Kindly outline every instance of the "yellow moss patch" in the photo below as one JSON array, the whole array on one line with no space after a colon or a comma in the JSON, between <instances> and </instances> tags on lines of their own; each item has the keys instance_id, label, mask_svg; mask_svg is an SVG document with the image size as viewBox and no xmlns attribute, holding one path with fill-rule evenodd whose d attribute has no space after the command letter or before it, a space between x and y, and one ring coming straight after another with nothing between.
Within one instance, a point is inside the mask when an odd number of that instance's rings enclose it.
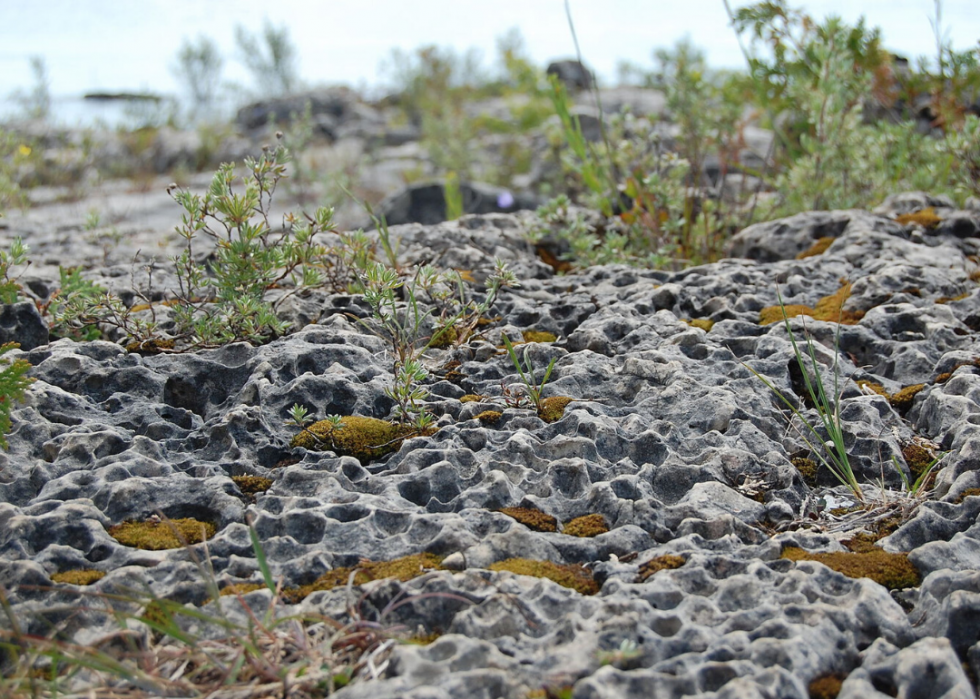
<instances>
[{"instance_id":1,"label":"yellow moss patch","mask_svg":"<svg viewBox=\"0 0 980 699\"><path fill-rule=\"evenodd\" d=\"M565 396L554 396L542 400L539 405L537 413L542 420L548 423L552 423L561 419L568 404L576 399Z\"/></svg>"},{"instance_id":2,"label":"yellow moss patch","mask_svg":"<svg viewBox=\"0 0 980 699\"><path fill-rule=\"evenodd\" d=\"M609 528L603 515L596 513L573 519L564 525L561 533L571 536L586 538L590 538L608 532Z\"/></svg>"},{"instance_id":3,"label":"yellow moss patch","mask_svg":"<svg viewBox=\"0 0 980 699\"><path fill-rule=\"evenodd\" d=\"M107 533L123 545L145 550L157 550L176 549L186 544L196 544L215 536L216 528L214 524L190 518L183 518L161 521L151 521L143 522L129 521L110 527Z\"/></svg>"},{"instance_id":4,"label":"yellow moss patch","mask_svg":"<svg viewBox=\"0 0 980 699\"><path fill-rule=\"evenodd\" d=\"M254 591L267 588L264 584L258 583L237 583L222 588L219 593L220 596L231 596L244 595Z\"/></svg>"},{"instance_id":5,"label":"yellow moss patch","mask_svg":"<svg viewBox=\"0 0 980 699\"><path fill-rule=\"evenodd\" d=\"M485 424L496 424L502 416L501 411L487 410L475 415L474 418Z\"/></svg>"},{"instance_id":6,"label":"yellow moss patch","mask_svg":"<svg viewBox=\"0 0 980 699\"><path fill-rule=\"evenodd\" d=\"M417 633L405 639L405 642L412 645L425 646L429 645L439 639L442 635L441 633L434 631L426 632Z\"/></svg>"},{"instance_id":7,"label":"yellow moss patch","mask_svg":"<svg viewBox=\"0 0 980 699\"><path fill-rule=\"evenodd\" d=\"M714 321L707 319L682 319L683 322L690 326L704 330L706 332L710 332L714 325Z\"/></svg>"},{"instance_id":8,"label":"yellow moss patch","mask_svg":"<svg viewBox=\"0 0 980 699\"><path fill-rule=\"evenodd\" d=\"M515 574L549 579L562 586L575 590L584 595L593 595L599 591L599 587L589 570L578 564L561 565L550 562L519 558L511 558L491 565L488 570L495 571L508 571Z\"/></svg>"},{"instance_id":9,"label":"yellow moss patch","mask_svg":"<svg viewBox=\"0 0 980 699\"><path fill-rule=\"evenodd\" d=\"M927 384L914 384L903 388L897 392L888 397L889 403L895 408L901 412L907 411L911 406L915 395L925 388Z\"/></svg>"},{"instance_id":10,"label":"yellow moss patch","mask_svg":"<svg viewBox=\"0 0 980 699\"><path fill-rule=\"evenodd\" d=\"M891 395L882 385L865 380L857 380L857 385L863 389L868 389L886 398L891 405L897 410L901 412L907 411L911 406L914 396L919 392L925 388L926 384L915 384L903 388Z\"/></svg>"},{"instance_id":11,"label":"yellow moss patch","mask_svg":"<svg viewBox=\"0 0 980 699\"><path fill-rule=\"evenodd\" d=\"M807 250L796 255L796 260L804 259L809 257L821 255L832 245L836 238L832 236L818 238Z\"/></svg>"},{"instance_id":12,"label":"yellow moss patch","mask_svg":"<svg viewBox=\"0 0 980 699\"><path fill-rule=\"evenodd\" d=\"M423 574L426 570L439 569L442 558L429 553L420 553L388 561L375 562L367 561L356 567L343 567L328 571L312 583L283 591L283 599L289 603L297 603L313 592L329 590L342 586L346 586L352 573L354 573L354 585L361 585L374 580L393 578L404 582Z\"/></svg>"},{"instance_id":13,"label":"yellow moss patch","mask_svg":"<svg viewBox=\"0 0 980 699\"><path fill-rule=\"evenodd\" d=\"M809 683L808 690L810 699L834 699L838 696L845 678L840 675L834 674L820 677Z\"/></svg>"},{"instance_id":14,"label":"yellow moss patch","mask_svg":"<svg viewBox=\"0 0 980 699\"><path fill-rule=\"evenodd\" d=\"M341 418L339 425L334 425L330 420L321 420L308 427L293 437L291 447L301 447L311 450L331 450L340 455L353 456L363 463L379 458L398 449L406 438L419 435L418 431L407 425L398 425L374 418L353 416Z\"/></svg>"},{"instance_id":15,"label":"yellow moss patch","mask_svg":"<svg viewBox=\"0 0 980 699\"><path fill-rule=\"evenodd\" d=\"M869 578L889 589L902 589L918 585L921 579L917 569L908 559L907 554L892 554L876 548L860 553L853 552L809 553L797 547L786 547L782 553L782 558L795 561L804 561L809 560L819 562L851 578Z\"/></svg>"},{"instance_id":16,"label":"yellow moss patch","mask_svg":"<svg viewBox=\"0 0 980 699\"><path fill-rule=\"evenodd\" d=\"M857 553L864 553L878 549L876 543L882 538L882 534L873 534L865 532L858 532L848 539L842 541L842 544L851 551Z\"/></svg>"},{"instance_id":17,"label":"yellow moss patch","mask_svg":"<svg viewBox=\"0 0 980 699\"><path fill-rule=\"evenodd\" d=\"M90 585L102 579L106 574L105 572L92 569L78 569L54 573L50 577L52 582L82 586Z\"/></svg>"},{"instance_id":18,"label":"yellow moss patch","mask_svg":"<svg viewBox=\"0 0 980 699\"><path fill-rule=\"evenodd\" d=\"M862 379L857 381L856 384L863 389L868 389L877 394L888 398L890 395L882 385L877 383Z\"/></svg>"},{"instance_id":19,"label":"yellow moss patch","mask_svg":"<svg viewBox=\"0 0 980 699\"><path fill-rule=\"evenodd\" d=\"M557 532L557 522L556 518L536 508L508 507L497 511L508 516L516 520L527 527L540 532Z\"/></svg>"},{"instance_id":20,"label":"yellow moss patch","mask_svg":"<svg viewBox=\"0 0 980 699\"><path fill-rule=\"evenodd\" d=\"M253 497L259 493L267 491L273 485L273 480L268 478L251 475L232 476L231 479L238 487L241 492L247 496Z\"/></svg>"},{"instance_id":21,"label":"yellow moss patch","mask_svg":"<svg viewBox=\"0 0 980 699\"><path fill-rule=\"evenodd\" d=\"M791 462L798 471L806 484L811 487L815 486L817 482L818 464L809 458L797 457L790 460Z\"/></svg>"},{"instance_id":22,"label":"yellow moss patch","mask_svg":"<svg viewBox=\"0 0 980 699\"><path fill-rule=\"evenodd\" d=\"M654 558L640 566L635 583L642 583L658 572L664 570L676 569L684 565L686 561L682 556L670 554L666 554Z\"/></svg>"},{"instance_id":23,"label":"yellow moss patch","mask_svg":"<svg viewBox=\"0 0 980 699\"><path fill-rule=\"evenodd\" d=\"M557 340L557 336L552 333L544 331L526 330L521 334L525 343L552 343Z\"/></svg>"},{"instance_id":24,"label":"yellow moss patch","mask_svg":"<svg viewBox=\"0 0 980 699\"><path fill-rule=\"evenodd\" d=\"M895 220L903 225L917 224L927 229L934 229L943 221L936 213L934 207L927 207L915 212L896 216Z\"/></svg>"},{"instance_id":25,"label":"yellow moss patch","mask_svg":"<svg viewBox=\"0 0 980 699\"><path fill-rule=\"evenodd\" d=\"M803 305L770 306L762 309L759 315L759 325L766 325L781 321L785 318L792 318L801 315L808 315L817 320L829 321L849 325L857 324L864 315L864 311L851 311L843 310L842 306L850 296L852 283L844 281L836 293L821 298L813 308Z\"/></svg>"},{"instance_id":26,"label":"yellow moss patch","mask_svg":"<svg viewBox=\"0 0 980 699\"><path fill-rule=\"evenodd\" d=\"M433 348L444 348L452 346L456 343L459 338L459 330L454 326L447 328L437 328L433 333L429 346Z\"/></svg>"},{"instance_id":27,"label":"yellow moss patch","mask_svg":"<svg viewBox=\"0 0 980 699\"><path fill-rule=\"evenodd\" d=\"M461 403L481 402L486 399L484 396L473 394L468 394L463 396L459 399Z\"/></svg>"},{"instance_id":28,"label":"yellow moss patch","mask_svg":"<svg viewBox=\"0 0 980 699\"><path fill-rule=\"evenodd\" d=\"M971 295L968 291L953 297L943 296L936 299L935 304L947 304L955 301L962 300Z\"/></svg>"},{"instance_id":29,"label":"yellow moss patch","mask_svg":"<svg viewBox=\"0 0 980 699\"><path fill-rule=\"evenodd\" d=\"M971 497L980 497L980 488L969 488L961 492L954 502L957 504L962 503L966 498Z\"/></svg>"},{"instance_id":30,"label":"yellow moss patch","mask_svg":"<svg viewBox=\"0 0 980 699\"><path fill-rule=\"evenodd\" d=\"M931 450L913 442L911 442L902 448L902 455L913 476L913 481L923 474L934 462L935 456Z\"/></svg>"},{"instance_id":31,"label":"yellow moss patch","mask_svg":"<svg viewBox=\"0 0 980 699\"><path fill-rule=\"evenodd\" d=\"M168 350L173 350L175 347L175 341L171 339L152 339L139 342L135 341L128 343L125 348L127 352L145 355L153 355L162 353Z\"/></svg>"}]
</instances>

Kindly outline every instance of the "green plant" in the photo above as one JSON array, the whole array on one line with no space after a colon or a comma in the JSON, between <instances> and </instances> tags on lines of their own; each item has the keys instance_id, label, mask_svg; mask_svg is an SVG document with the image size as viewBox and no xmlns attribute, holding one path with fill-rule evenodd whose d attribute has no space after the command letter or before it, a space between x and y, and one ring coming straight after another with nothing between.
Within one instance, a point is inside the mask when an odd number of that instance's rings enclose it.
<instances>
[{"instance_id":1,"label":"green plant","mask_svg":"<svg viewBox=\"0 0 980 699\"><path fill-rule=\"evenodd\" d=\"M642 656L642 651L634 640L630 639L623 639L620 644L616 649L609 651L597 651L597 659L601 665L612 665L616 667L621 667L629 664L629 662Z\"/></svg>"},{"instance_id":2,"label":"green plant","mask_svg":"<svg viewBox=\"0 0 980 699\"><path fill-rule=\"evenodd\" d=\"M88 612L116 621L119 630L112 643L81 645L63 636L59 625L44 635L27 632L1 588L0 605L6 617L8 627L0 630L0 647L6 652L0 683L0 694L11 699L53 699L64 696L114 697L136 693L148 696L214 697L221 696L267 696L324 697L353 682L374 677L383 670L393 646L408 641L408 630L388 620L399 607L432 596L469 604L465 598L447 593L401 594L368 618L355 595L344 617L284 614L283 605L288 596L275 581L255 528L249 524L249 534L262 578L262 585L242 584L231 589L236 600L223 599L209 559L202 560L191 546L185 551L204 579L213 609L201 609L145 592L126 590L114 593L77 591L78 595L104 602L104 611L88 604ZM341 582L352 592L355 582L385 578L409 579L418 574L420 563L432 568L439 561L428 553L393 561L365 564L366 575L350 569ZM263 586L272 596L261 615L251 608L244 595ZM233 621L225 609L236 604L244 614L244 621Z\"/></svg>"},{"instance_id":3,"label":"green plant","mask_svg":"<svg viewBox=\"0 0 980 699\"><path fill-rule=\"evenodd\" d=\"M906 491L912 497L917 497L922 494L929 479L935 468L942 460L946 454L944 453L931 460L921 471L916 477L914 481L910 481L909 477L905 473L898 461L897 457L893 455L891 458L896 471L899 473Z\"/></svg>"},{"instance_id":4,"label":"green plant","mask_svg":"<svg viewBox=\"0 0 980 699\"><path fill-rule=\"evenodd\" d=\"M27 119L36 120L46 120L50 116L51 104L50 86L46 62L42 56L36 55L29 58L30 67L33 79L33 85L29 92L16 91L13 96L14 100L20 103L24 115Z\"/></svg>"},{"instance_id":5,"label":"green plant","mask_svg":"<svg viewBox=\"0 0 980 699\"><path fill-rule=\"evenodd\" d=\"M270 220L272 201L278 184L285 175L284 150L281 146L265 149L259 159L246 158L247 175L242 189L232 164L220 166L204 196L171 186L167 191L185 210L177 232L184 240L184 251L174 260L178 285L167 301L175 326L172 340L181 342L181 349L218 346L237 341L263 342L286 333L288 325L277 317L276 310L285 299L302 290L328 286L344 292L355 271L350 266L364 262L367 254L358 235L339 236L340 245L329 249L314 240L319 233L336 233L332 209L323 207L302 219L287 213L282 229L275 230ZM158 343L160 331L150 293L142 291L143 307L127 307L112 294L79 293L64 299L58 321L74 327L105 325L120 329L128 338L141 344ZM197 260L196 243L202 236L214 249L213 259L206 265ZM265 297L270 291L286 288L274 302Z\"/></svg>"},{"instance_id":6,"label":"green plant","mask_svg":"<svg viewBox=\"0 0 980 699\"><path fill-rule=\"evenodd\" d=\"M517 353L511 341L506 335L502 333L502 340L509 356L515 367L527 393L527 397L535 409L540 411L543 403L542 393L558 359L552 358L548 365L540 382L536 381L534 370L528 352L529 348L525 347L522 358L518 358Z\"/></svg>"},{"instance_id":7,"label":"green plant","mask_svg":"<svg viewBox=\"0 0 980 699\"><path fill-rule=\"evenodd\" d=\"M9 304L16 303L19 297L20 286L17 282L17 276L11 277L12 267L30 264L27 258L29 247L25 245L20 237L15 237L10 244L9 253L0 249L0 303Z\"/></svg>"},{"instance_id":8,"label":"green plant","mask_svg":"<svg viewBox=\"0 0 980 699\"><path fill-rule=\"evenodd\" d=\"M459 176L454 172L449 172L445 179L444 190L444 194L446 202L446 220L455 220L461 217L465 213L464 208L464 203L461 189Z\"/></svg>"},{"instance_id":9,"label":"green plant","mask_svg":"<svg viewBox=\"0 0 980 699\"><path fill-rule=\"evenodd\" d=\"M289 94L299 87L299 81L296 65L296 48L290 39L288 30L285 26L275 27L266 20L260 36L256 36L250 33L241 25L236 26L235 37L241 59L252 75L259 93L264 96Z\"/></svg>"},{"instance_id":10,"label":"green plant","mask_svg":"<svg viewBox=\"0 0 980 699\"><path fill-rule=\"evenodd\" d=\"M791 325L781 296L777 289L777 297L783 313L783 319L796 361L802 375L807 398L817 413L823 433L811 422L795 404L768 379L747 365L743 364L779 398L801 422L806 429L800 432L802 439L813 454L843 485L847 486L860 502L864 502L864 496L851 465L840 418L841 392L839 385L838 353L841 323L838 322L835 340L834 362L831 371L833 375L833 393L828 396L816 356L814 342L806 329L805 323L807 356L810 360L809 370ZM821 446L815 446L814 441Z\"/></svg>"},{"instance_id":11,"label":"green plant","mask_svg":"<svg viewBox=\"0 0 980 699\"><path fill-rule=\"evenodd\" d=\"M5 449L9 447L6 437L11 428L10 412L14 401L22 402L24 398L24 392L34 380L26 375L32 366L25 360L21 358L11 360L3 356L8 352L19 347L18 343L7 343L0 346L0 447Z\"/></svg>"},{"instance_id":12,"label":"green plant","mask_svg":"<svg viewBox=\"0 0 980 699\"><path fill-rule=\"evenodd\" d=\"M188 117L191 124L208 120L215 116L223 66L223 59L215 42L208 37L201 35L196 40L184 39L178 52L176 64L172 67L172 72L181 84L189 101Z\"/></svg>"}]
</instances>

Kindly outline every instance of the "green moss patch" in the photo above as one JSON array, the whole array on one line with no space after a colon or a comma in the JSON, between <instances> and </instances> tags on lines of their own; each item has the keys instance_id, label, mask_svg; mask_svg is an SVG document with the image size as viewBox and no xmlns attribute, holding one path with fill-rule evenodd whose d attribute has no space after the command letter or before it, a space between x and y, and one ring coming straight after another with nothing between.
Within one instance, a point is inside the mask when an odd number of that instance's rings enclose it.
<instances>
[{"instance_id":1,"label":"green moss patch","mask_svg":"<svg viewBox=\"0 0 980 699\"><path fill-rule=\"evenodd\" d=\"M596 513L573 519L564 525L561 533L571 536L586 538L593 537L608 532L609 528L603 515Z\"/></svg>"},{"instance_id":2,"label":"green moss patch","mask_svg":"<svg viewBox=\"0 0 980 699\"><path fill-rule=\"evenodd\" d=\"M841 675L835 674L818 677L809 683L808 690L810 699L834 699L838 696L845 678Z\"/></svg>"},{"instance_id":3,"label":"green moss patch","mask_svg":"<svg viewBox=\"0 0 980 699\"><path fill-rule=\"evenodd\" d=\"M927 207L917 211L896 216L895 220L903 225L910 225L914 224L919 225L927 229L934 229L943 221L936 213L934 207Z\"/></svg>"},{"instance_id":4,"label":"green moss patch","mask_svg":"<svg viewBox=\"0 0 980 699\"><path fill-rule=\"evenodd\" d=\"M880 384L865 380L859 380L855 383L863 389L869 390L882 396L897 410L902 414L910 408L915 395L926 387L926 384L916 384L905 387L894 393L890 393Z\"/></svg>"},{"instance_id":5,"label":"green moss patch","mask_svg":"<svg viewBox=\"0 0 980 699\"><path fill-rule=\"evenodd\" d=\"M478 395L474 394L468 394L463 396L459 399L461 403L481 402L485 400L485 396Z\"/></svg>"},{"instance_id":6,"label":"green moss patch","mask_svg":"<svg viewBox=\"0 0 980 699\"><path fill-rule=\"evenodd\" d=\"M535 508L513 507L499 509L499 512L512 518L531 529L541 532L557 532L557 520L555 517Z\"/></svg>"},{"instance_id":7,"label":"green moss patch","mask_svg":"<svg viewBox=\"0 0 980 699\"><path fill-rule=\"evenodd\" d=\"M962 300L967 298L970 294L969 292L965 292L955 296L943 296L936 299L935 304L947 304L956 301Z\"/></svg>"},{"instance_id":8,"label":"green moss patch","mask_svg":"<svg viewBox=\"0 0 980 699\"><path fill-rule=\"evenodd\" d=\"M817 483L818 464L811 459L802 457L798 457L791 459L792 465L797 469L806 484L811 487L815 487Z\"/></svg>"},{"instance_id":9,"label":"green moss patch","mask_svg":"<svg viewBox=\"0 0 980 699\"><path fill-rule=\"evenodd\" d=\"M487 410L475 415L474 418L485 424L491 425L498 423L502 416L501 411Z\"/></svg>"},{"instance_id":10,"label":"green moss patch","mask_svg":"<svg viewBox=\"0 0 980 699\"><path fill-rule=\"evenodd\" d=\"M658 572L665 570L677 569L684 565L686 561L682 556L670 554L666 554L654 558L639 567L636 583L642 583Z\"/></svg>"},{"instance_id":11,"label":"green moss patch","mask_svg":"<svg viewBox=\"0 0 980 699\"><path fill-rule=\"evenodd\" d=\"M927 386L924 384L914 384L903 388L888 397L889 403L899 411L904 413L911 407L914 397Z\"/></svg>"},{"instance_id":12,"label":"green moss patch","mask_svg":"<svg viewBox=\"0 0 980 699\"><path fill-rule=\"evenodd\" d=\"M190 518L182 518L163 521L149 521L143 522L129 521L110 527L107 532L121 544L144 550L162 550L179 548L185 544L196 544L213 537L216 532L215 524Z\"/></svg>"},{"instance_id":13,"label":"green moss patch","mask_svg":"<svg viewBox=\"0 0 980 699\"><path fill-rule=\"evenodd\" d=\"M893 554L877 548L860 552L811 553L796 547L786 547L782 553L782 558L794 561L814 561L819 562L838 572L852 578L868 578L891 590L904 589L918 585L921 579L917 569L908 559L907 554Z\"/></svg>"},{"instance_id":14,"label":"green moss patch","mask_svg":"<svg viewBox=\"0 0 980 699\"><path fill-rule=\"evenodd\" d=\"M239 476L232 476L231 479L238 487L241 492L245 495L254 498L255 495L266 491L273 485L273 480L268 478L251 475L241 475Z\"/></svg>"},{"instance_id":15,"label":"green moss patch","mask_svg":"<svg viewBox=\"0 0 980 699\"><path fill-rule=\"evenodd\" d=\"M682 319L682 322L692 327L698 328L706 332L710 332L714 325L714 321L709 319Z\"/></svg>"},{"instance_id":16,"label":"green moss patch","mask_svg":"<svg viewBox=\"0 0 980 699\"><path fill-rule=\"evenodd\" d=\"M521 334L525 343L552 343L558 340L555 334L546 331L526 330Z\"/></svg>"},{"instance_id":17,"label":"green moss patch","mask_svg":"<svg viewBox=\"0 0 980 699\"><path fill-rule=\"evenodd\" d=\"M416 436L420 433L410 426L394 424L386 421L368 417L348 416L341 419L339 425L327 420L318 421L294 436L291 442L291 447L301 447L311 450L329 450L341 455L353 456L364 464L398 450L405 439Z\"/></svg>"},{"instance_id":18,"label":"green moss patch","mask_svg":"<svg viewBox=\"0 0 980 699\"><path fill-rule=\"evenodd\" d=\"M857 324L865 314L864 311L848 311L843 309L844 304L851 294L851 282L844 282L837 292L822 298L812 307L797 304L781 306L777 305L763 308L759 315L759 325L766 325L783 321L785 311L785 318L791 318L803 315L810 316L817 320L836 322L847 325Z\"/></svg>"},{"instance_id":19,"label":"green moss patch","mask_svg":"<svg viewBox=\"0 0 980 699\"><path fill-rule=\"evenodd\" d=\"M257 590L266 589L266 585L259 583L239 583L229 585L221 589L219 593L220 596L231 596L244 595Z\"/></svg>"},{"instance_id":20,"label":"green moss patch","mask_svg":"<svg viewBox=\"0 0 980 699\"><path fill-rule=\"evenodd\" d=\"M512 558L492 564L489 568L492 571L508 571L515 574L548 579L562 586L575 590L584 595L593 595L599 591L599 586L588 569L576 564L561 565L550 562L519 558Z\"/></svg>"},{"instance_id":21,"label":"green moss patch","mask_svg":"<svg viewBox=\"0 0 980 699\"><path fill-rule=\"evenodd\" d=\"M801 260L809 257L818 256L824 253L832 245L836 238L832 236L820 237L806 250L796 255L796 259Z\"/></svg>"},{"instance_id":22,"label":"green moss patch","mask_svg":"<svg viewBox=\"0 0 980 699\"><path fill-rule=\"evenodd\" d=\"M82 586L86 586L92 584L105 577L106 572L92 569L76 569L52 574L50 578L52 582Z\"/></svg>"},{"instance_id":23,"label":"green moss patch","mask_svg":"<svg viewBox=\"0 0 980 699\"><path fill-rule=\"evenodd\" d=\"M420 553L388 561L375 562L367 561L356 567L342 567L326 572L310 584L283 591L283 599L289 603L297 603L313 592L329 590L347 585L352 573L354 574L354 585L361 585L374 580L393 578L403 582L419 576L429 570L440 568L441 558L429 553Z\"/></svg>"},{"instance_id":24,"label":"green moss patch","mask_svg":"<svg viewBox=\"0 0 980 699\"><path fill-rule=\"evenodd\" d=\"M563 416L567 405L576 399L565 396L554 396L542 400L538 407L538 416L544 421L548 423L552 423L560 420Z\"/></svg>"},{"instance_id":25,"label":"green moss patch","mask_svg":"<svg viewBox=\"0 0 980 699\"><path fill-rule=\"evenodd\" d=\"M137 353L146 356L160 354L170 350L174 350L176 345L174 339L152 339L143 341L134 341L127 344L125 348L128 353Z\"/></svg>"},{"instance_id":26,"label":"green moss patch","mask_svg":"<svg viewBox=\"0 0 980 699\"><path fill-rule=\"evenodd\" d=\"M966 498L971 497L980 497L980 488L969 488L961 492L957 497L954 504L959 504L963 502Z\"/></svg>"}]
</instances>

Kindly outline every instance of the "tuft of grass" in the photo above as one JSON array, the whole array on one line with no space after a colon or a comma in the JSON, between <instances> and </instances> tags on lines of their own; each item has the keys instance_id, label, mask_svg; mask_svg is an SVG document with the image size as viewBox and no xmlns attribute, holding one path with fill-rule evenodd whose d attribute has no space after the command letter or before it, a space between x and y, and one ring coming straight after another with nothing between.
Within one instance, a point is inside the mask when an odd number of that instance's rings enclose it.
<instances>
[{"instance_id":1,"label":"tuft of grass","mask_svg":"<svg viewBox=\"0 0 980 699\"><path fill-rule=\"evenodd\" d=\"M807 355L809 359L809 372L804 356L789 321L789 315L777 289L778 306L783 312L783 321L792 346L794 355L805 384L806 397L815 408L824 434L803 415L799 408L769 380L747 365L742 363L779 398L803 424L806 429L801 432L801 437L811 452L843 485L847 486L860 502L864 502L864 496L853 471L846 446L840 416L841 390L838 375L839 344L841 323L838 322L835 343L834 361L831 371L833 375L833 395L827 394L812 340L808 333L806 339ZM846 296L839 293L834 295L841 304ZM821 446L816 448L814 441Z\"/></svg>"}]
</instances>

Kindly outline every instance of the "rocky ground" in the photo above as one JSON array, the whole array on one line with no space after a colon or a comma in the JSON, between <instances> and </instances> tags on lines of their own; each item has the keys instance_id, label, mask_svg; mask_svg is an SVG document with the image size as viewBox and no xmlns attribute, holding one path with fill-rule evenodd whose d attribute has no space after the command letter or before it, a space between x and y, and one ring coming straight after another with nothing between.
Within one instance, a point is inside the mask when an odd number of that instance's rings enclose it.
<instances>
[{"instance_id":1,"label":"rocky ground","mask_svg":"<svg viewBox=\"0 0 980 699\"><path fill-rule=\"evenodd\" d=\"M873 211L814 212L748 228L734 238L730 259L674 273L608 266L557 276L527 241L529 213L472 215L450 224L393 226L403 264L428 261L484 279L500 257L516 272L522 286L503 291L477 338L461 346L429 350L428 408L438 417L437 432L404 440L389 456L369 458L290 446L298 428L286 426L290 405L306 405L318 420L332 414L384 418L391 413L392 348L357 321L368 309L359 297L314 292L291 299L283 313L299 330L266 346L143 356L110 341L50 341L32 302L3 308L1 338L21 341L35 382L15 409L9 450L0 455L0 582L23 629L35 633L59 632L88 644L113 631L116 622L87 602L100 596L149 589L154 596L245 619L244 604L260 615L271 603L248 532L251 522L283 594L281 612L376 620L428 641L393 646L338 697L799 697L818 696L820 684L843 680L838 697L973 697L980 670L980 341L980 206L957 212L949 201L906 193ZM108 192L117 235L108 238L84 230L85 205L56 204L9 216L2 237L24 236L35 262L21 280L39 300L52 293L59 263L83 264L89 277L121 293L134 283L132 259L138 249L165 258L174 248L175 206L155 187L147 193ZM805 428L754 372L766 377L813 421L785 323L760 324L760 314L777 303L777 289L786 304L812 307L789 323L799 339L808 328L829 383L836 343L840 344L841 424L868 509L834 479L800 436ZM530 409L506 405L520 378L500 344L531 331L554 334L524 347L537 372L557 360L544 395L573 398L549 423ZM152 551L120 543L111 527L161 516L213 524L207 544ZM902 473L922 471L922 454L942 458L927 496L904 493ZM82 568L105 574L87 587L51 581ZM842 302L849 325L815 319L829 299ZM219 587L244 586L214 602L199 562L206 559ZM901 218L931 206L937 217ZM827 250L797 259L824 238ZM173 279L161 262L158 284Z\"/></svg>"}]
</instances>

